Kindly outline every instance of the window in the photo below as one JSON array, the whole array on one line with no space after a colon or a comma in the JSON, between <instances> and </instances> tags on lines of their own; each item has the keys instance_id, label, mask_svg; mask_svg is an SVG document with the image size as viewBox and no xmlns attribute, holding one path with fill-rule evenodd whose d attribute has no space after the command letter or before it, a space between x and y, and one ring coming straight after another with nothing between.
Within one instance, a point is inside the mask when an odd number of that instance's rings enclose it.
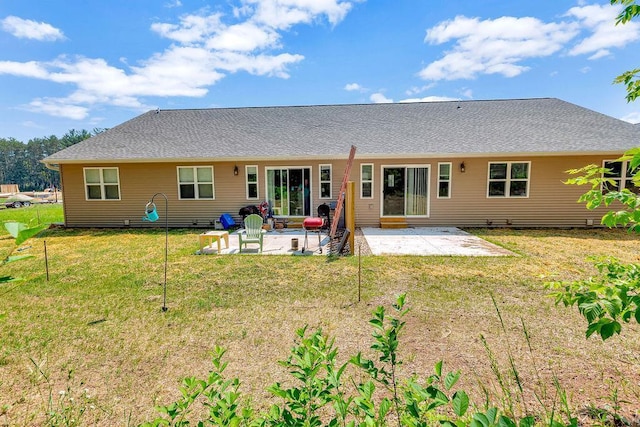
<instances>
[{"instance_id":1,"label":"window","mask_svg":"<svg viewBox=\"0 0 640 427\"><path fill-rule=\"evenodd\" d=\"M373 164L361 164L361 198L373 198Z\"/></svg>"},{"instance_id":2,"label":"window","mask_svg":"<svg viewBox=\"0 0 640 427\"><path fill-rule=\"evenodd\" d=\"M530 162L489 162L488 192L488 197L528 197L530 173Z\"/></svg>"},{"instance_id":3,"label":"window","mask_svg":"<svg viewBox=\"0 0 640 427\"><path fill-rule=\"evenodd\" d=\"M214 199L213 172L213 166L202 166L200 167L178 167L179 199Z\"/></svg>"},{"instance_id":4,"label":"window","mask_svg":"<svg viewBox=\"0 0 640 427\"><path fill-rule=\"evenodd\" d=\"M258 166L250 165L252 166L246 166L245 171L246 169L246 195L247 199L259 199L258 188Z\"/></svg>"},{"instance_id":5,"label":"window","mask_svg":"<svg viewBox=\"0 0 640 427\"><path fill-rule=\"evenodd\" d=\"M609 170L603 174L603 177L613 181L613 183L603 183L602 188L603 192L614 191L619 191L623 189L627 189L632 192L638 194L640 193L640 188L636 187L633 182L633 178L635 174L635 170L632 170L628 161L604 161L604 168Z\"/></svg>"},{"instance_id":6,"label":"window","mask_svg":"<svg viewBox=\"0 0 640 427\"><path fill-rule=\"evenodd\" d=\"M438 163L438 198L450 198L451 178L451 171L452 163Z\"/></svg>"},{"instance_id":7,"label":"window","mask_svg":"<svg viewBox=\"0 0 640 427\"><path fill-rule=\"evenodd\" d=\"M118 168L84 168L84 175L86 194L86 200L120 200L119 179L119 172Z\"/></svg>"},{"instance_id":8,"label":"window","mask_svg":"<svg viewBox=\"0 0 640 427\"><path fill-rule=\"evenodd\" d=\"M332 165L319 165L320 177L320 199L330 199L332 196Z\"/></svg>"}]
</instances>

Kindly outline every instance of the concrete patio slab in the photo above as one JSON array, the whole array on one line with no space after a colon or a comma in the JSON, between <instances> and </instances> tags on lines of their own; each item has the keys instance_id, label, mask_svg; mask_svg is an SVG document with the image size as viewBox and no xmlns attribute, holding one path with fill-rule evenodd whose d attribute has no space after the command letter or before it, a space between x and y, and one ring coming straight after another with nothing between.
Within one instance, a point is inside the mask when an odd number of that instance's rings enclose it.
<instances>
[{"instance_id":1,"label":"concrete patio slab","mask_svg":"<svg viewBox=\"0 0 640 427\"><path fill-rule=\"evenodd\" d=\"M455 227L418 227L399 229L360 228L372 255L401 255L436 256L514 256L512 252L470 234ZM301 256L318 255L327 255L329 251L329 239L325 231L320 236L320 246L318 242L318 234L314 232L308 232L308 245L303 253L304 237L304 230L298 229L283 229L268 231L264 237L262 255L297 255ZM258 254L258 244L252 244L240 253L237 233L231 232L229 238L229 248L222 247L221 254ZM217 254L217 245L204 247L203 254ZM292 249L294 239L298 240L298 250Z\"/></svg>"},{"instance_id":2,"label":"concrete patio slab","mask_svg":"<svg viewBox=\"0 0 640 427\"><path fill-rule=\"evenodd\" d=\"M361 229L372 253L372 254L379 255L458 256L512 256L514 253L466 232L455 227L414 227L416 228L393 229L365 228Z\"/></svg>"},{"instance_id":3,"label":"concrete patio slab","mask_svg":"<svg viewBox=\"0 0 640 427\"><path fill-rule=\"evenodd\" d=\"M322 233L320 237L320 247L318 241L318 233L314 232L308 232L308 246L303 253L302 251L304 243L304 230L300 229L269 230L263 237L263 248L262 255L299 255L303 256L316 255L327 255L328 251L329 238L326 233ZM231 232L229 236L229 248L225 248L223 243L221 253L222 254L260 254L258 244L250 244L240 253L239 246L239 240L237 232ZM217 254L217 245L215 245L204 247L203 254ZM298 244L298 250L292 249L292 240L297 238ZM322 253L318 250L322 246Z\"/></svg>"}]
</instances>

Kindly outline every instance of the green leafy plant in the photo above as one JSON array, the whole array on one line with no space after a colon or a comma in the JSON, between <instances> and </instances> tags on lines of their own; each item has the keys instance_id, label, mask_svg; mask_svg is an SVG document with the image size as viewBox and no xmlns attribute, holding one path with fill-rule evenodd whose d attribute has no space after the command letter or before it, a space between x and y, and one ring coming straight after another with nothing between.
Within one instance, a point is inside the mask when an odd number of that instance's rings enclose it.
<instances>
[{"instance_id":1,"label":"green leafy plant","mask_svg":"<svg viewBox=\"0 0 640 427\"><path fill-rule=\"evenodd\" d=\"M391 425L414 427L438 425L449 427L527 427L535 425L536 417L529 415L519 419L491 406L486 406L484 410L475 410L466 391L454 389L462 373L443 371L443 361L436 363L432 374L422 380L417 375L402 379L399 368L402 364L398 354L401 332L405 324L403 318L407 312L404 293L393 303L394 315L388 315L383 307L376 307L369 322L373 329L373 342L371 348L378 358L366 359L360 352L346 363L338 363L338 351L333 340L318 330L310 333L306 327L297 330L294 345L288 358L280 362L293 377L293 383L287 386L277 382L267 389L280 401L271 406L267 414L256 418L251 408L240 406L239 383L237 379L226 380L222 375L226 364L221 361L225 351L217 347L213 359L214 368L206 379L186 378L182 383L180 399L169 405L156 408L163 416L141 426L188 426L192 420L199 426L247 426L264 427L268 426L339 427L385 427ZM551 415L548 425L552 427L576 426L575 417L566 424ZM192 406L202 398L202 406L209 409L205 417L198 417ZM348 367L357 369L352 373Z\"/></svg>"},{"instance_id":2,"label":"green leafy plant","mask_svg":"<svg viewBox=\"0 0 640 427\"><path fill-rule=\"evenodd\" d=\"M200 379L193 377L184 378L180 388L181 398L169 405L155 407L163 416L141 425L145 427L168 426L191 426L190 417L195 405L200 404L199 409L205 408L206 416L197 422L197 426L247 426L253 418L253 410L248 406L241 405L239 392L240 382L237 378L227 379L223 375L228 363L221 361L226 351L220 347L216 346L213 352L212 360L213 368L205 379Z\"/></svg>"},{"instance_id":3,"label":"green leafy plant","mask_svg":"<svg viewBox=\"0 0 640 427\"><path fill-rule=\"evenodd\" d=\"M589 279L569 282L554 282L546 284L548 288L555 290L551 295L556 298L556 304L562 304L566 306L577 306L580 313L586 318L588 325L586 332L587 338L594 334L599 335L604 341L615 334L620 334L622 327L621 322L628 323L633 320L640 323L640 264L622 264L617 260L608 258L595 263L600 275Z\"/></svg>"},{"instance_id":4,"label":"green leafy plant","mask_svg":"<svg viewBox=\"0 0 640 427\"><path fill-rule=\"evenodd\" d=\"M635 101L640 95L640 67L632 70L626 71L614 79L614 83L623 84L626 86L627 93L626 98L628 102ZM640 16L640 6L633 0L610 0L611 5L615 5L618 4L623 5L623 9L616 18L616 25L621 24L625 24L637 17Z\"/></svg>"},{"instance_id":5,"label":"green leafy plant","mask_svg":"<svg viewBox=\"0 0 640 427\"><path fill-rule=\"evenodd\" d=\"M15 239L15 245L4 259L0 262L0 266L28 258L33 256L28 254L16 255L12 255L16 249L31 237L33 237L48 227L46 224L42 224L34 226L30 226L19 222L5 222L4 225L9 234ZM0 284L15 281L22 279L9 276L0 276Z\"/></svg>"}]
</instances>

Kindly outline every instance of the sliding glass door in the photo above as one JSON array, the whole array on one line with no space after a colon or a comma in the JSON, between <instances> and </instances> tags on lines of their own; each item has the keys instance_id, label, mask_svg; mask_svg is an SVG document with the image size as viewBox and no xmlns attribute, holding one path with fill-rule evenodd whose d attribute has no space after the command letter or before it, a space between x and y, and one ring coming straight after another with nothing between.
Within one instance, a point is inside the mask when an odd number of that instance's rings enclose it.
<instances>
[{"instance_id":1,"label":"sliding glass door","mask_svg":"<svg viewBox=\"0 0 640 427\"><path fill-rule=\"evenodd\" d=\"M310 168L305 167L303 168L267 168L266 172L267 180L267 200L275 216L311 216Z\"/></svg>"},{"instance_id":2,"label":"sliding glass door","mask_svg":"<svg viewBox=\"0 0 640 427\"><path fill-rule=\"evenodd\" d=\"M415 167L383 167L383 193L382 216L428 216L429 172L429 166L419 166Z\"/></svg>"}]
</instances>

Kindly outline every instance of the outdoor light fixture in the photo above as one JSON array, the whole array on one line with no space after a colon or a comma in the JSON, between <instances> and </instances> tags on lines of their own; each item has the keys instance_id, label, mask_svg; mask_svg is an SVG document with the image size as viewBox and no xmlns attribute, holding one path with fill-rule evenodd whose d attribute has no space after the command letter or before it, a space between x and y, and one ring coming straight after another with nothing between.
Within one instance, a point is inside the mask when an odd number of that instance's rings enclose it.
<instances>
[{"instance_id":1,"label":"outdoor light fixture","mask_svg":"<svg viewBox=\"0 0 640 427\"><path fill-rule=\"evenodd\" d=\"M236 177L239 173L239 170L237 165L235 165L233 171L233 172Z\"/></svg>"},{"instance_id":2,"label":"outdoor light fixture","mask_svg":"<svg viewBox=\"0 0 640 427\"><path fill-rule=\"evenodd\" d=\"M463 161L461 164L460 162L460 171L461 173L465 173L466 169L465 164Z\"/></svg>"},{"instance_id":3,"label":"outdoor light fixture","mask_svg":"<svg viewBox=\"0 0 640 427\"><path fill-rule=\"evenodd\" d=\"M163 299L162 311L165 312L169 309L166 305L167 276L168 252L168 197L163 193L155 193L145 207L145 215L142 219L143 221L156 222L159 218L154 200L155 196L163 196L165 200L165 255L164 276Z\"/></svg>"}]
</instances>

